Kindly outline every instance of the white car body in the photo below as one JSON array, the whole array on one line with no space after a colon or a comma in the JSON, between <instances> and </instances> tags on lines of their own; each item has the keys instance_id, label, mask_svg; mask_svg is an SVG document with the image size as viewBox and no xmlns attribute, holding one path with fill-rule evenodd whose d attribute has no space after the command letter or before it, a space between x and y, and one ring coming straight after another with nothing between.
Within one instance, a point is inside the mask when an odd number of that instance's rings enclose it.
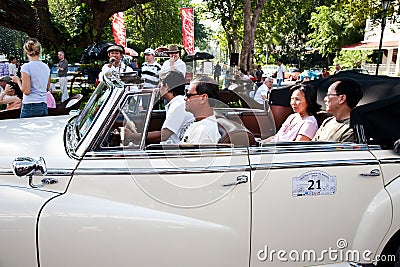
<instances>
[{"instance_id":1,"label":"white car body","mask_svg":"<svg viewBox=\"0 0 400 267\"><path fill-rule=\"evenodd\" d=\"M98 110L85 109L79 117L65 116L2 121L2 133L0 159L0 266L48 267L59 266L241 266L351 266L348 262L371 263L400 235L400 157L391 150L383 150L378 146L350 143L280 143L261 146L218 146L212 147L146 146L142 138L138 144L107 147L103 145L118 110L123 108L127 98L138 100L139 96L125 89L118 81L109 80L109 94ZM16 177L11 166L16 157L45 158L47 169L47 176L33 174L32 179ZM91 112L95 116L85 127L85 112ZM359 254L359 259L347 258L346 252ZM150 112L146 111L145 125L150 122ZM73 129L80 121L84 131ZM299 187L303 180L307 185L305 190ZM332 258L327 251L337 250ZM301 259L303 254L312 258ZM157 95L155 90L147 96ZM321 184L328 186L320 189Z\"/></svg>"}]
</instances>

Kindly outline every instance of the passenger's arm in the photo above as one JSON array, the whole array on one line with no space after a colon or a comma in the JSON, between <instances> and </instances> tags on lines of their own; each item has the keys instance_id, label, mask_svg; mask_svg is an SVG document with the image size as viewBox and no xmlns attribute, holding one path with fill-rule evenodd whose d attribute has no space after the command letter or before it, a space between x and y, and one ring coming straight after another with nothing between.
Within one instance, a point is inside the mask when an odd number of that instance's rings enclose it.
<instances>
[{"instance_id":1,"label":"passenger's arm","mask_svg":"<svg viewBox=\"0 0 400 267\"><path fill-rule=\"evenodd\" d=\"M295 141L311 141L311 138L308 137L304 135L298 134Z\"/></svg>"}]
</instances>

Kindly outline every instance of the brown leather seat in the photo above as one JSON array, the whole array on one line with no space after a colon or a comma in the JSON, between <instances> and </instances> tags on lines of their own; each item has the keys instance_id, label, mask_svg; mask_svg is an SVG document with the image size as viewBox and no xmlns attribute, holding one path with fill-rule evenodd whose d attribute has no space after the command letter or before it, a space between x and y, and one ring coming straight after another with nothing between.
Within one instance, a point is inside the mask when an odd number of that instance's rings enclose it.
<instances>
[{"instance_id":1,"label":"brown leather seat","mask_svg":"<svg viewBox=\"0 0 400 267\"><path fill-rule=\"evenodd\" d=\"M225 118L217 118L218 128L221 137L218 143L228 143L232 144L236 146L251 146L256 144L253 134L246 128L242 125L238 123L232 121Z\"/></svg>"},{"instance_id":2,"label":"brown leather seat","mask_svg":"<svg viewBox=\"0 0 400 267\"><path fill-rule=\"evenodd\" d=\"M71 97L70 97L63 102L59 104L57 104L57 108L67 108L71 110L78 109L79 109L81 101L82 101L83 96L82 94L78 94Z\"/></svg>"},{"instance_id":3,"label":"brown leather seat","mask_svg":"<svg viewBox=\"0 0 400 267\"><path fill-rule=\"evenodd\" d=\"M78 110L80 107L83 97L83 95L82 94L78 94L69 98L63 102L59 104L57 104L56 108L48 108L48 115L51 116L63 115L67 115L69 114L71 110Z\"/></svg>"},{"instance_id":4,"label":"brown leather seat","mask_svg":"<svg viewBox=\"0 0 400 267\"><path fill-rule=\"evenodd\" d=\"M321 111L319 112L315 115L315 119L316 118L318 125L318 127L320 127L323 121L328 118L332 116L334 116L330 113L325 111Z\"/></svg>"},{"instance_id":5,"label":"brown leather seat","mask_svg":"<svg viewBox=\"0 0 400 267\"><path fill-rule=\"evenodd\" d=\"M7 119L12 119L19 118L20 116L21 109L12 109L10 110L4 110L0 111L0 120Z\"/></svg>"}]
</instances>

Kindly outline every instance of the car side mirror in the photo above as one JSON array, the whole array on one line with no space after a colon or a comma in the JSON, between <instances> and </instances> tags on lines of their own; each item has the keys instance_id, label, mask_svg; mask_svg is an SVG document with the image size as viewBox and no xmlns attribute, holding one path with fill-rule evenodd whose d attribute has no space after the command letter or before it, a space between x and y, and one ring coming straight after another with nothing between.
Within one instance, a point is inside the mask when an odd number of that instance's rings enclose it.
<instances>
[{"instance_id":1,"label":"car side mirror","mask_svg":"<svg viewBox=\"0 0 400 267\"><path fill-rule=\"evenodd\" d=\"M394 151L395 153L400 155L400 139L398 140L394 143Z\"/></svg>"},{"instance_id":2,"label":"car side mirror","mask_svg":"<svg viewBox=\"0 0 400 267\"><path fill-rule=\"evenodd\" d=\"M34 188L41 187L41 185L33 185L32 183L32 179L34 174L45 175L47 174L47 169L46 164L44 158L41 157L37 160L34 159L29 157L18 157L13 161L12 165L14 174L19 177L26 176L28 176L29 180L29 185Z\"/></svg>"}]
</instances>

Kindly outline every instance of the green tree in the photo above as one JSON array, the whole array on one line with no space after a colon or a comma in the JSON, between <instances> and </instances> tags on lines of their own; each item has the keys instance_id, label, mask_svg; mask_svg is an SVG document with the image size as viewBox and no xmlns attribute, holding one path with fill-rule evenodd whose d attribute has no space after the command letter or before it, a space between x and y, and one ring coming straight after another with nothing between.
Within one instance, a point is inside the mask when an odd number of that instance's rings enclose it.
<instances>
[{"instance_id":1,"label":"green tree","mask_svg":"<svg viewBox=\"0 0 400 267\"><path fill-rule=\"evenodd\" d=\"M314 48L319 50L320 53L328 58L328 64L331 65L333 57L337 56L341 50L342 46L362 40L365 27L365 22L367 17L370 16L379 9L375 2L369 0L365 1L357 0L348 0L344 1L336 1L328 6L320 6L316 8L316 12L313 12L309 21L312 31L308 36L309 38L308 44Z\"/></svg>"},{"instance_id":2,"label":"green tree","mask_svg":"<svg viewBox=\"0 0 400 267\"><path fill-rule=\"evenodd\" d=\"M240 33L243 32L243 1L239 0L229 0L219 1L209 0L205 0L206 5L202 12L207 13L209 18L216 21L220 21L221 26L224 30L227 44L228 53L239 52L239 48L243 37Z\"/></svg>"},{"instance_id":3,"label":"green tree","mask_svg":"<svg viewBox=\"0 0 400 267\"><path fill-rule=\"evenodd\" d=\"M135 6L125 12L125 21L129 46L139 51L143 51L145 48L150 47L156 48L157 47L175 43L179 44L182 40L181 20L180 13L181 1L179 0L164 1L160 0L151 1L153 2ZM209 30L203 25L199 21L198 17L195 12L195 18L194 22L195 26L195 45L204 47L207 42L209 34Z\"/></svg>"},{"instance_id":4,"label":"green tree","mask_svg":"<svg viewBox=\"0 0 400 267\"><path fill-rule=\"evenodd\" d=\"M5 54L7 57L14 56L20 59L24 58L23 57L23 52L21 48L22 48L24 42L27 37L27 35L21 32L14 30L9 29L4 27L0 27L0 54Z\"/></svg>"},{"instance_id":5,"label":"green tree","mask_svg":"<svg viewBox=\"0 0 400 267\"><path fill-rule=\"evenodd\" d=\"M371 50L357 50L351 51L345 50L341 50L338 55L338 56L334 58L334 62L337 64L341 64L340 65L343 69L354 68L359 68L361 67L363 62L365 62L368 56L372 55L373 51Z\"/></svg>"},{"instance_id":6,"label":"green tree","mask_svg":"<svg viewBox=\"0 0 400 267\"><path fill-rule=\"evenodd\" d=\"M74 51L78 48L82 48L92 43L100 40L105 27L109 22L111 15L118 12L126 10L136 5L150 2L153 0L109 0L105 1L93 0L37 0L33 1L29 0L0 0L0 25L5 27L23 32L32 37L38 38L41 42L43 46L54 50L61 49L68 51Z\"/></svg>"}]
</instances>

